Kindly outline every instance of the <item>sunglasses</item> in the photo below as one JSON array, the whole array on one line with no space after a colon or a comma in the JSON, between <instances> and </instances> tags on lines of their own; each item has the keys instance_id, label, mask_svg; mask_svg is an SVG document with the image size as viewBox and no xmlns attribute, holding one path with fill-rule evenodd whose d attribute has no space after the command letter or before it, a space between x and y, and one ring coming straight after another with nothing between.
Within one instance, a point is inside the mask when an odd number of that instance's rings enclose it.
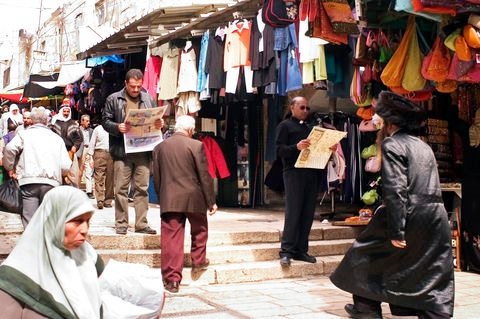
<instances>
[{"instance_id":1,"label":"sunglasses","mask_svg":"<svg viewBox=\"0 0 480 319\"><path fill-rule=\"evenodd\" d=\"M310 107L306 106L300 106L300 110L304 111L306 109L308 111L310 111Z\"/></svg>"}]
</instances>

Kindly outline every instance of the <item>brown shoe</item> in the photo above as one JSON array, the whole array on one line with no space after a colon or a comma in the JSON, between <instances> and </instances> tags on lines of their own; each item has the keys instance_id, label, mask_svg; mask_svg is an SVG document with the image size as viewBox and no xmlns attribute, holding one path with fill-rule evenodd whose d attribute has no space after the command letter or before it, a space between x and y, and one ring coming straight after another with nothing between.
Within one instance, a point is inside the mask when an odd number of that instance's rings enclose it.
<instances>
[{"instance_id":1,"label":"brown shoe","mask_svg":"<svg viewBox=\"0 0 480 319\"><path fill-rule=\"evenodd\" d=\"M210 264L209 259L204 259L206 260L202 263L198 265L192 265L191 276L192 280L196 281L197 280L199 279L202 274L206 271L209 265Z\"/></svg>"},{"instance_id":2,"label":"brown shoe","mask_svg":"<svg viewBox=\"0 0 480 319\"><path fill-rule=\"evenodd\" d=\"M110 203L105 203L104 206L106 208L111 208L112 206L112 204Z\"/></svg>"},{"instance_id":3,"label":"brown shoe","mask_svg":"<svg viewBox=\"0 0 480 319\"><path fill-rule=\"evenodd\" d=\"M100 202L97 202L97 205L98 209L103 209L104 207L104 203L102 201L98 201Z\"/></svg>"},{"instance_id":4,"label":"brown shoe","mask_svg":"<svg viewBox=\"0 0 480 319\"><path fill-rule=\"evenodd\" d=\"M127 227L116 227L116 234L125 235L127 234Z\"/></svg>"},{"instance_id":5,"label":"brown shoe","mask_svg":"<svg viewBox=\"0 0 480 319\"><path fill-rule=\"evenodd\" d=\"M153 229L148 226L142 229L136 230L135 231L136 233L140 233L147 234L155 235L157 233L156 230Z\"/></svg>"},{"instance_id":6,"label":"brown shoe","mask_svg":"<svg viewBox=\"0 0 480 319\"><path fill-rule=\"evenodd\" d=\"M179 289L179 287L180 283L177 281L172 281L164 280L164 288L168 291L172 293L178 293Z\"/></svg>"}]
</instances>

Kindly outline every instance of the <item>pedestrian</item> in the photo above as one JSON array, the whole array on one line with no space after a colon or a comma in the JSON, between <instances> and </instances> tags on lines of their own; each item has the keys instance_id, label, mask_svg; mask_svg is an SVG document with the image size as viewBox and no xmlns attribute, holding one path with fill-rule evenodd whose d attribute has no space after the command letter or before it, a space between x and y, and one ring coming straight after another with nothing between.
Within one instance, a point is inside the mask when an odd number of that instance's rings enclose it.
<instances>
[{"instance_id":1,"label":"pedestrian","mask_svg":"<svg viewBox=\"0 0 480 319\"><path fill-rule=\"evenodd\" d=\"M378 209L365 229L358 237L336 270L331 276L332 282L338 287L353 294L353 304L346 304L345 309L351 318L382 318L381 302L389 303L393 315L416 316L423 319L432 318L438 319L449 318L453 315L454 299L454 270L449 222L443 202L436 161L432 149L414 134L424 124L425 114L424 109L403 97L390 92L385 91L380 93L376 112L384 121L384 132L385 138L382 143L382 194L384 206Z\"/></svg>"},{"instance_id":2,"label":"pedestrian","mask_svg":"<svg viewBox=\"0 0 480 319\"><path fill-rule=\"evenodd\" d=\"M291 263L291 259L304 261L311 263L316 263L316 258L308 254L308 250L309 246L308 239L313 221L315 208L321 180L320 170L309 168L295 168L294 165L299 155L301 150L308 148L311 142L307 139L312 127L308 122L309 108L307 98L300 96L292 98L290 105L291 116L280 123L277 128L276 135L276 148L277 156L282 160L283 168L283 175L285 190L285 216L283 232L281 242L280 261L281 267L289 267Z\"/></svg>"},{"instance_id":3,"label":"pedestrian","mask_svg":"<svg viewBox=\"0 0 480 319\"><path fill-rule=\"evenodd\" d=\"M23 124L23 116L20 114L18 105L16 104L11 104L9 107L9 111L5 113L2 114L0 121L0 129L2 133L2 137L8 133L8 126L9 122L13 124L15 127L19 125Z\"/></svg>"},{"instance_id":4,"label":"pedestrian","mask_svg":"<svg viewBox=\"0 0 480 319\"><path fill-rule=\"evenodd\" d=\"M206 257L206 249L208 233L207 209L211 216L216 212L217 208L213 184L213 180L208 171L208 165L203 144L199 140L192 139L195 129L195 119L187 115L182 115L177 118L175 126L175 133L155 147L153 153L153 177L155 189L159 199L161 214L161 268L165 289L171 292L178 292L181 280L184 260L184 243L185 221L189 221L191 229L191 238L192 278L196 279L209 266L209 261Z\"/></svg>"},{"instance_id":5,"label":"pedestrian","mask_svg":"<svg viewBox=\"0 0 480 319\"><path fill-rule=\"evenodd\" d=\"M79 128L83 138L83 140L79 148L76 153L78 159L79 171L79 177L80 181L85 180L85 189L87 196L91 199L95 198L92 192L93 190L93 161L92 157L88 153L89 146L92 136L93 130L90 126L90 116L87 114L83 114L80 119L80 124Z\"/></svg>"},{"instance_id":6,"label":"pedestrian","mask_svg":"<svg viewBox=\"0 0 480 319\"><path fill-rule=\"evenodd\" d=\"M0 267L0 303L2 307L0 314L0 319L41 318L71 318L90 319L101 318L102 306L98 277L104 269L104 263L91 245L86 240L90 220L94 212L94 208L84 192L71 186L60 186L46 193L44 200L36 212L31 222L24 232L7 258Z\"/></svg>"},{"instance_id":7,"label":"pedestrian","mask_svg":"<svg viewBox=\"0 0 480 319\"><path fill-rule=\"evenodd\" d=\"M23 207L22 216L21 216L24 227L29 223L33 215L43 200L46 193L51 189L62 184L63 180L63 176L67 175L72 163L66 150L64 142L57 134L53 133L47 125L48 116L44 107L34 107L31 112L32 124L29 128L18 132L11 142L6 145L4 152L3 163L5 170L9 171L9 176L18 180L21 192Z\"/></svg>"},{"instance_id":8,"label":"pedestrian","mask_svg":"<svg viewBox=\"0 0 480 319\"><path fill-rule=\"evenodd\" d=\"M18 125L16 129L17 134L19 132L17 131L23 130L27 128L33 124L31 118L31 112L29 111L25 111L23 114L23 124Z\"/></svg>"},{"instance_id":9,"label":"pedestrian","mask_svg":"<svg viewBox=\"0 0 480 319\"><path fill-rule=\"evenodd\" d=\"M71 118L71 109L69 105L65 104L60 109L58 114L56 114L52 119L52 130L64 140L65 147L69 153L70 158L73 162L71 170L70 170L67 183L69 183L73 186L78 187L80 183L80 169L78 165L78 159L75 155L80 146L83 141L83 137L80 131L78 123Z\"/></svg>"},{"instance_id":10,"label":"pedestrian","mask_svg":"<svg viewBox=\"0 0 480 319\"><path fill-rule=\"evenodd\" d=\"M155 99L147 92L142 90L143 78L143 73L138 69L131 69L126 73L125 86L123 89L108 96L105 105L102 116L104 129L109 133L110 153L114 161L115 222L116 233L124 235L127 234L128 224L128 189L132 179L134 183L133 205L134 204L136 217L135 226L135 233L156 234L156 231L149 226L147 221L148 203L148 191L150 174L151 152L144 152L126 153L124 143L124 134L131 129L131 124L125 121L126 112L130 109L145 109L152 108L157 106ZM163 128L163 119L157 119L154 124L157 129Z\"/></svg>"},{"instance_id":11,"label":"pedestrian","mask_svg":"<svg viewBox=\"0 0 480 319\"><path fill-rule=\"evenodd\" d=\"M109 134L105 130L102 125L97 125L92 134L88 151L88 155L93 158L94 168L94 174L95 194L97 202L97 206L100 210L104 207L112 207L112 203L114 198L114 188L113 177L114 179L113 161L109 151Z\"/></svg>"}]
</instances>

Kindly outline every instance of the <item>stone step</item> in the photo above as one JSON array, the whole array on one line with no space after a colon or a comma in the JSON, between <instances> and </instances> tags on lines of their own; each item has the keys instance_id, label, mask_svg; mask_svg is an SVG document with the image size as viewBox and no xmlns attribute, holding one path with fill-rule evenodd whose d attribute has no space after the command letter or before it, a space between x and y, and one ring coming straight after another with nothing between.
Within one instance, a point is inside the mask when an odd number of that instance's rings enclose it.
<instances>
[{"instance_id":1,"label":"stone step","mask_svg":"<svg viewBox=\"0 0 480 319\"><path fill-rule=\"evenodd\" d=\"M261 261L251 262L210 265L206 271L196 280L191 279L191 268L187 267L183 269L182 280L181 285L190 285L188 286L201 285L226 284L231 283L254 282L268 280L290 278L298 278L308 276L327 276L333 272L342 259L344 255L336 255L332 256L325 256L317 257L317 262L314 264L292 260L290 268L282 268L277 260ZM158 271L158 275L161 276L160 268L153 268L152 271Z\"/></svg>"},{"instance_id":2,"label":"stone step","mask_svg":"<svg viewBox=\"0 0 480 319\"><path fill-rule=\"evenodd\" d=\"M91 232L89 236L88 241L97 249L160 249L160 235L146 235L129 232L127 236L121 235L116 235L112 229L112 233L99 233ZM269 231L240 231L236 232L214 231L209 231L208 247L228 245L239 245L259 243L279 243L281 238L281 230L273 230ZM321 240L327 240L355 238L362 228L356 227L352 227L332 226L328 224L324 226L312 229L310 235L310 241ZM189 230L187 226L185 242L188 242Z\"/></svg>"},{"instance_id":3,"label":"stone step","mask_svg":"<svg viewBox=\"0 0 480 319\"><path fill-rule=\"evenodd\" d=\"M207 257L209 258L211 265L216 265L265 261L278 261L279 257L279 243L255 243L257 244L237 245L213 246L207 248ZM160 267L161 259L161 249L97 249L97 251L102 257L106 261L111 258L121 261L146 264L152 267ZM343 255L352 244L353 239L339 239L335 240L328 240L310 241L309 254L319 257L335 255ZM185 249L185 265L190 267L191 263L189 248L186 244Z\"/></svg>"}]
</instances>

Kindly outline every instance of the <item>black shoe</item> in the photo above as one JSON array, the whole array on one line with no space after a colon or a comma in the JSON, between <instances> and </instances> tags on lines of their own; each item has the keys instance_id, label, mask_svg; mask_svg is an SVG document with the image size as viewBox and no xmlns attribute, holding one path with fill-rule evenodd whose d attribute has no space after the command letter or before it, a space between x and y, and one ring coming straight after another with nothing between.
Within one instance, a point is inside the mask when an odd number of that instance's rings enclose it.
<instances>
[{"instance_id":1,"label":"black shoe","mask_svg":"<svg viewBox=\"0 0 480 319\"><path fill-rule=\"evenodd\" d=\"M91 193L87 193L88 198L90 199L94 199L95 198L93 194Z\"/></svg>"},{"instance_id":2,"label":"black shoe","mask_svg":"<svg viewBox=\"0 0 480 319\"><path fill-rule=\"evenodd\" d=\"M164 280L164 288L168 291L172 293L178 293L179 289L179 284L181 284L177 281L170 281Z\"/></svg>"},{"instance_id":3,"label":"black shoe","mask_svg":"<svg viewBox=\"0 0 480 319\"><path fill-rule=\"evenodd\" d=\"M382 314L377 312L362 312L357 309L354 304L346 304L344 308L347 313L349 314L350 318L357 319L382 319Z\"/></svg>"},{"instance_id":4,"label":"black shoe","mask_svg":"<svg viewBox=\"0 0 480 319\"><path fill-rule=\"evenodd\" d=\"M282 256L284 257L281 257L280 261L280 265L283 267L290 267L291 263L291 258L287 256Z\"/></svg>"},{"instance_id":5,"label":"black shoe","mask_svg":"<svg viewBox=\"0 0 480 319\"><path fill-rule=\"evenodd\" d=\"M303 261L311 263L316 263L316 259L315 257L310 255L306 253L302 254L296 255L292 258L295 260Z\"/></svg>"},{"instance_id":6,"label":"black shoe","mask_svg":"<svg viewBox=\"0 0 480 319\"><path fill-rule=\"evenodd\" d=\"M136 230L134 231L137 233L150 234L152 235L157 234L156 230L153 229L148 226L142 229Z\"/></svg>"}]
</instances>

